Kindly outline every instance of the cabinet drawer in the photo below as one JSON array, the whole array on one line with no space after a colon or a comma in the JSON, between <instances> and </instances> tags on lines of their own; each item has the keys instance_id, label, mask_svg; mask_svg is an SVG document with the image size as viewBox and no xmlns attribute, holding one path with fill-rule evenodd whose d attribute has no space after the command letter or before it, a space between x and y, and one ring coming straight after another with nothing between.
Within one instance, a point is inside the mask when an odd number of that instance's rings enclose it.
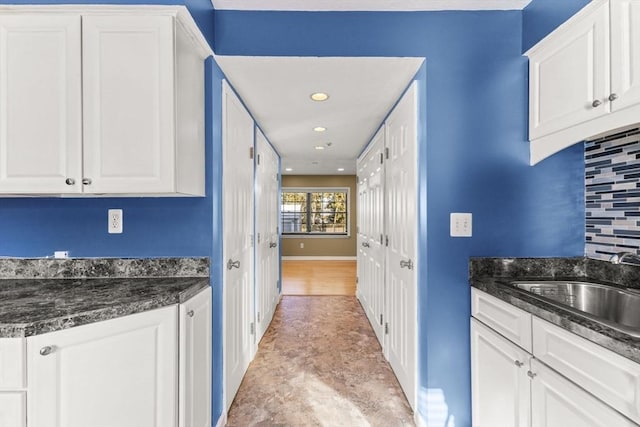
<instances>
[{"instance_id":1,"label":"cabinet drawer","mask_svg":"<svg viewBox=\"0 0 640 427\"><path fill-rule=\"evenodd\" d=\"M0 338L0 390L17 389L25 387L25 338Z\"/></svg>"},{"instance_id":2,"label":"cabinet drawer","mask_svg":"<svg viewBox=\"0 0 640 427\"><path fill-rule=\"evenodd\" d=\"M640 422L640 365L598 345L541 319L533 318L533 355L563 375L636 422Z\"/></svg>"},{"instance_id":3,"label":"cabinet drawer","mask_svg":"<svg viewBox=\"0 0 640 427\"><path fill-rule=\"evenodd\" d=\"M26 427L26 397L24 392L0 392L0 426L5 427Z\"/></svg>"},{"instance_id":4,"label":"cabinet drawer","mask_svg":"<svg viewBox=\"0 0 640 427\"><path fill-rule=\"evenodd\" d=\"M531 314L511 305L475 288L472 288L472 303L471 312L472 316L513 342L531 353L532 346L531 331Z\"/></svg>"}]
</instances>

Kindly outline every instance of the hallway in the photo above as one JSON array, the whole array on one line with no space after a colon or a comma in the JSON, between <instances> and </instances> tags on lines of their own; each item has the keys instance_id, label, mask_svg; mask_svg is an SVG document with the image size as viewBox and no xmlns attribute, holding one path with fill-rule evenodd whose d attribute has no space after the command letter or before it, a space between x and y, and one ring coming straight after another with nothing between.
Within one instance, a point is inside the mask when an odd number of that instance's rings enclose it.
<instances>
[{"instance_id":1,"label":"hallway","mask_svg":"<svg viewBox=\"0 0 640 427\"><path fill-rule=\"evenodd\" d=\"M233 427L256 426L341 426L347 427L372 426L413 426L413 415L393 373L382 355L380 346L355 296L283 296L270 326L260 344L256 357L250 365L230 410L227 425Z\"/></svg>"}]
</instances>

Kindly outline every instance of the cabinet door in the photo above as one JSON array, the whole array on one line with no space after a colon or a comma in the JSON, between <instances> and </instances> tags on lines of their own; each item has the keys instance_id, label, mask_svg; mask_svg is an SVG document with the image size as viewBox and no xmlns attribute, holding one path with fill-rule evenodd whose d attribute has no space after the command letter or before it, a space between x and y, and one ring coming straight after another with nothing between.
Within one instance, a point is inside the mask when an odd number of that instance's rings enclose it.
<instances>
[{"instance_id":1,"label":"cabinet door","mask_svg":"<svg viewBox=\"0 0 640 427\"><path fill-rule=\"evenodd\" d=\"M531 140L572 126L608 113L610 104L607 99L609 95L609 12L608 3L603 2L595 10L585 8L573 21L571 27L562 29L543 41L537 48L529 53L530 61L530 102L529 135Z\"/></svg>"},{"instance_id":2,"label":"cabinet door","mask_svg":"<svg viewBox=\"0 0 640 427\"><path fill-rule=\"evenodd\" d=\"M80 16L63 14L41 15L18 15L0 14L0 193L68 193L81 191L81 109Z\"/></svg>"},{"instance_id":3,"label":"cabinet door","mask_svg":"<svg viewBox=\"0 0 640 427\"><path fill-rule=\"evenodd\" d=\"M174 154L175 125L174 104L174 63L173 18L168 16L87 16L82 19L83 42L84 172L84 178L91 184L85 185L84 191L92 193L146 193L171 192L175 189Z\"/></svg>"},{"instance_id":4,"label":"cabinet door","mask_svg":"<svg viewBox=\"0 0 640 427\"><path fill-rule=\"evenodd\" d=\"M638 426L636 424L562 376L535 359L531 359L531 371L535 376L531 382L532 386L532 427L625 427Z\"/></svg>"},{"instance_id":5,"label":"cabinet door","mask_svg":"<svg viewBox=\"0 0 640 427\"><path fill-rule=\"evenodd\" d=\"M612 112L640 103L640 0L613 0L611 4L611 96L613 100L611 106Z\"/></svg>"},{"instance_id":6,"label":"cabinet door","mask_svg":"<svg viewBox=\"0 0 640 427\"><path fill-rule=\"evenodd\" d=\"M180 382L179 427L211 427L211 362L212 325L211 288L209 287L180 306Z\"/></svg>"},{"instance_id":7,"label":"cabinet door","mask_svg":"<svg viewBox=\"0 0 640 427\"><path fill-rule=\"evenodd\" d=\"M530 382L526 374L530 358L529 354L490 329L472 317L471 322L471 359L472 381L472 418L474 427L525 427L530 425Z\"/></svg>"},{"instance_id":8,"label":"cabinet door","mask_svg":"<svg viewBox=\"0 0 640 427\"><path fill-rule=\"evenodd\" d=\"M177 305L155 310L27 338L28 406L29 427L175 427L177 418Z\"/></svg>"},{"instance_id":9,"label":"cabinet door","mask_svg":"<svg viewBox=\"0 0 640 427\"><path fill-rule=\"evenodd\" d=\"M24 392L0 392L0 426L5 427L26 427L26 401Z\"/></svg>"}]
</instances>

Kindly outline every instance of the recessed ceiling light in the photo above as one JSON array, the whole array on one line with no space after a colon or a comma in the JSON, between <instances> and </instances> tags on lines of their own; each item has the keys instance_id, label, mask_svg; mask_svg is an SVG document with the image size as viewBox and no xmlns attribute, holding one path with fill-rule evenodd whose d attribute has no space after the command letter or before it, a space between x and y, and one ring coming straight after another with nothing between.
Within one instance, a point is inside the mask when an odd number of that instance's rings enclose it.
<instances>
[{"instance_id":1,"label":"recessed ceiling light","mask_svg":"<svg viewBox=\"0 0 640 427\"><path fill-rule=\"evenodd\" d=\"M315 127L312 129L316 132L322 132L326 131L326 128L321 126L317 126L319 127Z\"/></svg>"},{"instance_id":2,"label":"recessed ceiling light","mask_svg":"<svg viewBox=\"0 0 640 427\"><path fill-rule=\"evenodd\" d=\"M310 96L313 101L318 101L318 102L327 100L329 97L329 95L325 93L321 92L315 92L317 93L312 93Z\"/></svg>"},{"instance_id":3,"label":"recessed ceiling light","mask_svg":"<svg viewBox=\"0 0 640 427\"><path fill-rule=\"evenodd\" d=\"M323 146L315 146L315 149L318 150L323 150L326 148Z\"/></svg>"},{"instance_id":4,"label":"recessed ceiling light","mask_svg":"<svg viewBox=\"0 0 640 427\"><path fill-rule=\"evenodd\" d=\"M287 167L286 169L285 167L285 171L289 172L293 170L291 167Z\"/></svg>"},{"instance_id":5,"label":"recessed ceiling light","mask_svg":"<svg viewBox=\"0 0 640 427\"><path fill-rule=\"evenodd\" d=\"M338 168L337 171L341 172L345 170L344 168Z\"/></svg>"}]
</instances>

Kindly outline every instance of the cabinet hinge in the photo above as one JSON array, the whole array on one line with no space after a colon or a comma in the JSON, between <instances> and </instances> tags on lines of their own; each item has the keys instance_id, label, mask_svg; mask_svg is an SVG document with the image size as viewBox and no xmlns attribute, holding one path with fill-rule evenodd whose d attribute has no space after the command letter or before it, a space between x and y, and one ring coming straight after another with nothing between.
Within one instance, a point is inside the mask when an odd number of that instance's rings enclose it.
<instances>
[{"instance_id":1,"label":"cabinet hinge","mask_svg":"<svg viewBox=\"0 0 640 427\"><path fill-rule=\"evenodd\" d=\"M260 154L258 154L257 157L257 165L260 165Z\"/></svg>"},{"instance_id":2,"label":"cabinet hinge","mask_svg":"<svg viewBox=\"0 0 640 427\"><path fill-rule=\"evenodd\" d=\"M359 283L359 277L356 277L356 284Z\"/></svg>"},{"instance_id":3,"label":"cabinet hinge","mask_svg":"<svg viewBox=\"0 0 640 427\"><path fill-rule=\"evenodd\" d=\"M389 322L385 323L384 329L385 335L388 335L389 333L389 327L388 323Z\"/></svg>"},{"instance_id":4,"label":"cabinet hinge","mask_svg":"<svg viewBox=\"0 0 640 427\"><path fill-rule=\"evenodd\" d=\"M383 153L380 153L380 164L384 163L383 162Z\"/></svg>"},{"instance_id":5,"label":"cabinet hinge","mask_svg":"<svg viewBox=\"0 0 640 427\"><path fill-rule=\"evenodd\" d=\"M257 233L257 243L260 244L261 242L261 237L260 233Z\"/></svg>"},{"instance_id":6,"label":"cabinet hinge","mask_svg":"<svg viewBox=\"0 0 640 427\"><path fill-rule=\"evenodd\" d=\"M389 245L389 239L388 234L385 238L385 246L388 247Z\"/></svg>"},{"instance_id":7,"label":"cabinet hinge","mask_svg":"<svg viewBox=\"0 0 640 427\"><path fill-rule=\"evenodd\" d=\"M383 238L383 234L380 234L380 244L382 245L384 241Z\"/></svg>"},{"instance_id":8,"label":"cabinet hinge","mask_svg":"<svg viewBox=\"0 0 640 427\"><path fill-rule=\"evenodd\" d=\"M380 314L380 324L382 327L383 323L383 314Z\"/></svg>"},{"instance_id":9,"label":"cabinet hinge","mask_svg":"<svg viewBox=\"0 0 640 427\"><path fill-rule=\"evenodd\" d=\"M385 158L388 159L389 159L389 148L387 147L385 147Z\"/></svg>"},{"instance_id":10,"label":"cabinet hinge","mask_svg":"<svg viewBox=\"0 0 640 427\"><path fill-rule=\"evenodd\" d=\"M255 323L253 322L251 322L250 327L250 333L251 335L255 335Z\"/></svg>"},{"instance_id":11,"label":"cabinet hinge","mask_svg":"<svg viewBox=\"0 0 640 427\"><path fill-rule=\"evenodd\" d=\"M249 150L249 155L250 159L254 159L254 147L250 147Z\"/></svg>"},{"instance_id":12,"label":"cabinet hinge","mask_svg":"<svg viewBox=\"0 0 640 427\"><path fill-rule=\"evenodd\" d=\"M259 311L257 314L257 322L259 323L261 320L261 314Z\"/></svg>"}]
</instances>

